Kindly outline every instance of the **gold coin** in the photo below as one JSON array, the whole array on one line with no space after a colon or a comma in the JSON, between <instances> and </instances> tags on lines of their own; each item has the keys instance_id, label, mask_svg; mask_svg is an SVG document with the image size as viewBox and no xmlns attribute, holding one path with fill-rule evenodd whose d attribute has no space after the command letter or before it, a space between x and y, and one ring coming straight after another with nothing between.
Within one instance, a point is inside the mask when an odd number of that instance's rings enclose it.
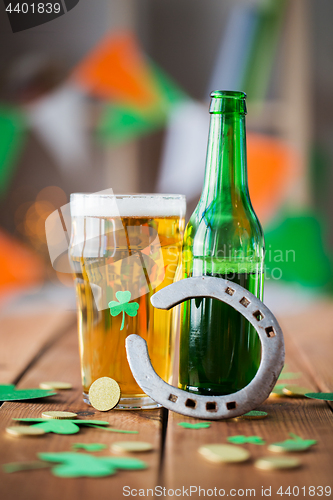
<instances>
[{"instance_id":1,"label":"gold coin","mask_svg":"<svg viewBox=\"0 0 333 500\"><path fill-rule=\"evenodd\" d=\"M279 398L280 397L284 397L285 395L285 393L284 393L282 388L278 388L276 389L274 388L270 394L269 397Z\"/></svg>"},{"instance_id":2,"label":"gold coin","mask_svg":"<svg viewBox=\"0 0 333 500\"><path fill-rule=\"evenodd\" d=\"M69 383L63 382L52 381L50 382L41 382L38 386L42 389L46 389L65 390L73 388L71 387L73 386Z\"/></svg>"},{"instance_id":3,"label":"gold coin","mask_svg":"<svg viewBox=\"0 0 333 500\"><path fill-rule=\"evenodd\" d=\"M245 449L241 447L237 446L220 444L212 444L210 445L204 445L198 449L199 453L206 459L212 462L218 463L241 462L247 461L250 457L250 453Z\"/></svg>"},{"instance_id":4,"label":"gold coin","mask_svg":"<svg viewBox=\"0 0 333 500\"><path fill-rule=\"evenodd\" d=\"M302 387L290 385L283 387L283 393L289 396L296 397L305 397L305 393L306 394L310 392L309 388Z\"/></svg>"},{"instance_id":5,"label":"gold coin","mask_svg":"<svg viewBox=\"0 0 333 500\"><path fill-rule=\"evenodd\" d=\"M301 463L297 458L289 457L263 457L255 462L255 467L262 470L269 470L288 469L300 467Z\"/></svg>"},{"instance_id":6,"label":"gold coin","mask_svg":"<svg viewBox=\"0 0 333 500\"><path fill-rule=\"evenodd\" d=\"M38 436L43 435L46 433L43 429L36 427L26 425L22 425L20 426L15 426L6 428L6 432L12 436L18 437L27 436Z\"/></svg>"},{"instance_id":7,"label":"gold coin","mask_svg":"<svg viewBox=\"0 0 333 500\"><path fill-rule=\"evenodd\" d=\"M120 442L116 442L111 445L111 451L116 452L142 452L151 451L153 448L152 444L148 443L149 442L131 441L124 441Z\"/></svg>"},{"instance_id":8,"label":"gold coin","mask_svg":"<svg viewBox=\"0 0 333 500\"><path fill-rule=\"evenodd\" d=\"M77 414L72 412L62 411L47 411L42 413L42 417L52 419L72 419L77 417Z\"/></svg>"},{"instance_id":9,"label":"gold coin","mask_svg":"<svg viewBox=\"0 0 333 500\"><path fill-rule=\"evenodd\" d=\"M89 390L89 400L92 406L96 409L100 411L107 411L115 407L118 403L121 395L120 388L117 382L111 378L107 377L102 377L93 382Z\"/></svg>"},{"instance_id":10,"label":"gold coin","mask_svg":"<svg viewBox=\"0 0 333 500\"><path fill-rule=\"evenodd\" d=\"M269 396L271 398L277 398L282 397L285 395L281 392L283 391L279 392L281 391L277 392L271 392Z\"/></svg>"}]
</instances>

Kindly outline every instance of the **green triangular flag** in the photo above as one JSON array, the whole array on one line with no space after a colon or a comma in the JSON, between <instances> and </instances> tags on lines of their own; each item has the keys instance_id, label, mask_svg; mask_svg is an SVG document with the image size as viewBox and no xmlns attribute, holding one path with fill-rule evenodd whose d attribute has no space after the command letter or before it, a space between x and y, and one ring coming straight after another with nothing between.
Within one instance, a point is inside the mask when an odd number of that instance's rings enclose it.
<instances>
[{"instance_id":1,"label":"green triangular flag","mask_svg":"<svg viewBox=\"0 0 333 500\"><path fill-rule=\"evenodd\" d=\"M164 126L171 108L175 104L188 98L184 92L179 88L165 72L154 63L150 63L151 71L155 80L156 87L159 89L160 97L157 103L149 107L143 108L138 108L133 106L117 104L107 104L102 114L100 122L97 129L98 134L101 140L111 143L116 144L131 140L135 138L157 130Z\"/></svg>"},{"instance_id":2,"label":"green triangular flag","mask_svg":"<svg viewBox=\"0 0 333 500\"><path fill-rule=\"evenodd\" d=\"M173 80L170 76L155 63L151 61L151 70L155 78L157 87L158 87L165 101L167 106L171 106L187 99L189 99L189 97Z\"/></svg>"},{"instance_id":3,"label":"green triangular flag","mask_svg":"<svg viewBox=\"0 0 333 500\"><path fill-rule=\"evenodd\" d=\"M106 105L106 107L101 118L101 121L98 127L98 133L101 140L113 143L121 143L135 138L153 131L163 126L165 118L160 112L153 112L149 110L143 112L134 108L113 104L115 105Z\"/></svg>"},{"instance_id":4,"label":"green triangular flag","mask_svg":"<svg viewBox=\"0 0 333 500\"><path fill-rule=\"evenodd\" d=\"M325 249L323 238L324 230L323 223L319 219L316 214L309 211L297 212L299 213L287 212L281 214L278 220L265 231L266 249L266 262L267 274L272 276L273 279L277 279L277 272L281 279L288 282L296 282L304 286L316 288L329 287L333 280L332 264L328 255ZM275 277L272 271L276 267L280 272L275 271Z\"/></svg>"},{"instance_id":5,"label":"green triangular flag","mask_svg":"<svg viewBox=\"0 0 333 500\"><path fill-rule=\"evenodd\" d=\"M18 110L12 107L0 103L0 197L3 196L14 173L15 165L23 146L25 126L25 122L23 114Z\"/></svg>"}]
</instances>

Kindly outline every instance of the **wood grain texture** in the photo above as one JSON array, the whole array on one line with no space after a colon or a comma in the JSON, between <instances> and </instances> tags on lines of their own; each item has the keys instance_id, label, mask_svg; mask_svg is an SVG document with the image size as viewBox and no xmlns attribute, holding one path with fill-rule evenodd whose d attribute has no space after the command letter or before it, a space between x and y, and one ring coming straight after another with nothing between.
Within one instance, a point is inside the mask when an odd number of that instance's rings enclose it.
<instances>
[{"instance_id":1,"label":"wood grain texture","mask_svg":"<svg viewBox=\"0 0 333 500\"><path fill-rule=\"evenodd\" d=\"M225 489L227 495L232 488L255 489L257 497L261 497L261 487L267 488L272 487L272 498L282 498L276 493L281 485L284 490L289 486L333 486L332 474L333 424L333 413L325 402L306 399L284 397L280 398L270 398L257 409L267 411L269 417L262 420L234 420L211 422L211 428L198 430L184 429L177 424L181 422L197 423L201 421L170 413L167 433L164 475L166 488L178 488L194 486L209 489ZM320 336L315 343L313 357L310 343L312 326L308 325L309 331L305 335L308 340L307 363L301 357L295 343L302 346L300 332L296 341L294 324L299 324L306 331L307 325L300 317L289 323L284 321L286 344L286 358L287 368L284 372L300 373L300 378L287 380L283 376L278 383L293 384L307 387L314 392L319 388L316 383L317 378L312 375L316 369L313 365L310 371L308 367L318 355L319 362L322 348L316 352L316 346ZM275 442L282 441L289 438L289 433L294 433L304 438L316 439L319 443L308 452L288 455L298 457L302 462L302 468L291 471L262 471L254 468L254 461L263 456L281 456L267 450L267 445ZM227 437L235 435L260 436L267 442L265 446L250 444L242 445L250 451L252 458L248 463L238 464L217 465L208 462L198 454L198 449L201 445L214 443L227 444ZM331 369L328 363L330 353L326 352L319 372L328 376ZM193 493L191 498L200 498L199 493ZM305 498L311 498L307 490Z\"/></svg>"},{"instance_id":2,"label":"wood grain texture","mask_svg":"<svg viewBox=\"0 0 333 500\"><path fill-rule=\"evenodd\" d=\"M0 410L0 434L1 464L12 462L35 460L37 452L50 452L71 451L71 445L75 443L104 443L108 445L116 441L125 440L134 440L147 441L153 444L154 448L152 452L135 455L148 463L149 469L142 471L119 471L117 475L105 478L87 478L67 479L54 477L47 469L9 474L0 471L2 492L1 498L5 500L51 500L55 499L70 500L81 498L114 499L122 498L122 487L128 484L131 488L148 487L153 488L157 481L160 458L161 430L161 410L100 412L83 403L79 363L78 346L76 329L72 329L57 342L37 362L25 375L19 385L19 388L37 386L41 380L61 380L70 382L73 386L73 390L59 391L58 395L34 402L20 403L5 403ZM65 410L77 412L80 418L103 420L108 421L115 428L140 431L137 435L111 433L91 428L82 428L78 434L70 435L62 435L48 434L39 438L13 438L5 433L5 428L13 424L12 418L40 417L44 410ZM107 450L95 454L95 456L111 455L111 451Z\"/></svg>"},{"instance_id":3,"label":"wood grain texture","mask_svg":"<svg viewBox=\"0 0 333 500\"><path fill-rule=\"evenodd\" d=\"M76 319L75 315L71 312L57 312L40 315L33 314L28 316L19 314L15 316L0 317L0 384L6 384L15 383L33 360L37 356L45 349L51 346L54 341L71 325L75 323Z\"/></svg>"},{"instance_id":4,"label":"wood grain texture","mask_svg":"<svg viewBox=\"0 0 333 500\"><path fill-rule=\"evenodd\" d=\"M332 361L333 343L333 301L325 301L319 303L305 311L301 314L284 318L279 318L280 325L283 330L289 350L299 362L303 369L308 372L316 385L318 390L324 392L333 392L333 365Z\"/></svg>"},{"instance_id":5,"label":"wood grain texture","mask_svg":"<svg viewBox=\"0 0 333 500\"><path fill-rule=\"evenodd\" d=\"M105 500L123 498L123 487L128 486L136 490L150 488L150 498L155 484L166 488L164 498L171 498L172 492L168 496L167 489L195 487L225 489L225 497L233 489L254 489L257 497L262 498L261 488L272 488L271 499L281 499L277 492L281 485L285 491L288 486L332 486L333 412L326 402L313 400L289 398L270 398L259 408L268 412L269 418L262 420L235 420L211 422L211 428L196 430L182 428L176 424L184 421L194 423L199 421L170 412L167 430L162 475L159 474L162 444L162 410L134 412L119 411L99 412L84 404L82 398L76 328L70 328L55 315L52 319L27 319L22 328L22 317L5 323L7 335L2 334L2 338L8 338L10 331L15 331L15 339L5 343L11 368L7 372L8 382L23 373L18 388L37 387L42 380L60 380L72 383L73 390L59 392L55 397L23 403L4 403L0 411L0 437L1 463L35 460L38 452L70 451L72 444L97 442L109 445L118 440L140 440L152 443L155 451L139 455L150 465L146 471L122 471L108 478L88 478L70 479L54 478L48 469L7 474L0 471L1 500L58 500L95 498ZM311 391L332 389L331 345L332 339L332 308L330 303L322 303L300 316L278 319L285 333L287 373L300 373L299 379L282 379L278 382L309 387ZM82 428L79 434L69 436L49 434L39 438L14 438L5 434L5 428L13 424L12 418L39 417L45 410L67 410L76 412L82 418L105 420L116 428L140 431L137 435L115 434L91 428ZM291 471L262 471L254 468L254 460L263 456L281 456L267 450L267 444L287 439L290 432L311 439L317 439L318 444L306 453L287 455L299 457L303 468ZM247 464L218 465L207 462L198 453L199 445L215 443L227 443L227 437L241 434L247 436L258 435L267 441L265 446L250 444L243 445L253 455ZM96 456L111 455L108 449L94 454ZM307 489L305 496L301 489L299 498L312 498ZM203 494L192 492L191 498L203 498Z\"/></svg>"}]
</instances>

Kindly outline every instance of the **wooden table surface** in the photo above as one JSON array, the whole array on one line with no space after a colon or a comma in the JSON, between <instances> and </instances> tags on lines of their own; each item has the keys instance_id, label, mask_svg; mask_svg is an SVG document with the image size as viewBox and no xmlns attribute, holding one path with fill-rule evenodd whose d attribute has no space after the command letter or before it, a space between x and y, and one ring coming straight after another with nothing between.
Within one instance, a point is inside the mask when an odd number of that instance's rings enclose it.
<instances>
[{"instance_id":1,"label":"wooden table surface","mask_svg":"<svg viewBox=\"0 0 333 500\"><path fill-rule=\"evenodd\" d=\"M295 498L299 486L299 498L329 497L319 487L333 486L333 406L323 401L291 398L269 398L259 409L267 411L269 417L262 420L245 420L213 421L210 428L197 430L179 427L178 422L198 421L164 410L100 412L82 403L76 323L73 313L54 312L41 315L0 317L0 384L16 383L19 388L38 387L41 381L56 380L71 382L74 388L69 391L59 391L57 396L22 403L8 402L2 404L0 411L0 438L1 464L36 460L36 453L70 451L73 443L104 443L108 445L118 440L138 440L152 443L155 451L140 454L140 458L150 465L145 471L119 471L116 475L105 478L84 478L68 479L54 477L49 469L16 472L11 474L0 471L0 500L67 500L141 498L198 498L209 497L263 498L271 492L270 498ZM314 306L301 315L279 318L285 336L287 372L300 373L300 378L288 382L307 387L314 391L333 392L333 303L326 301ZM227 443L226 438L234 435L261 436L267 444L288 439L291 432L303 437L317 440L318 444L309 451L296 455L302 460L302 467L296 470L271 472L258 470L253 465L255 458L265 456L281 456L268 451L267 447L250 444L242 445L251 452L251 461L241 464L216 465L205 461L197 452L200 445L212 443ZM4 431L6 427L13 425L12 418L39 417L44 410L63 410L74 411L82 418L105 420L117 429L138 430L139 434L127 435L106 432L91 428L81 428L80 434L68 435L47 434L41 437L13 438ZM111 455L107 449L94 456ZM278 491L293 493L280 496Z\"/></svg>"}]
</instances>

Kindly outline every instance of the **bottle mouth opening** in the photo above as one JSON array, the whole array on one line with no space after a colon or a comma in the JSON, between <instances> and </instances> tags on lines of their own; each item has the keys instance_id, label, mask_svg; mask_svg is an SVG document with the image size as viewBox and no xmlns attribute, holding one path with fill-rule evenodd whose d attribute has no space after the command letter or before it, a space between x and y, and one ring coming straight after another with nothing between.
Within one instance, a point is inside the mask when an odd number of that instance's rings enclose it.
<instances>
[{"instance_id":1,"label":"bottle mouth opening","mask_svg":"<svg viewBox=\"0 0 333 500\"><path fill-rule=\"evenodd\" d=\"M212 92L211 91L210 97L213 98L227 98L242 99L246 99L247 96L245 92L240 91L222 90L216 90Z\"/></svg>"},{"instance_id":2,"label":"bottle mouth opening","mask_svg":"<svg viewBox=\"0 0 333 500\"><path fill-rule=\"evenodd\" d=\"M245 100L247 96L244 92L240 91L222 90L217 90L210 93L211 101L209 113L214 114L224 114L231 113L246 114L247 112Z\"/></svg>"}]
</instances>

